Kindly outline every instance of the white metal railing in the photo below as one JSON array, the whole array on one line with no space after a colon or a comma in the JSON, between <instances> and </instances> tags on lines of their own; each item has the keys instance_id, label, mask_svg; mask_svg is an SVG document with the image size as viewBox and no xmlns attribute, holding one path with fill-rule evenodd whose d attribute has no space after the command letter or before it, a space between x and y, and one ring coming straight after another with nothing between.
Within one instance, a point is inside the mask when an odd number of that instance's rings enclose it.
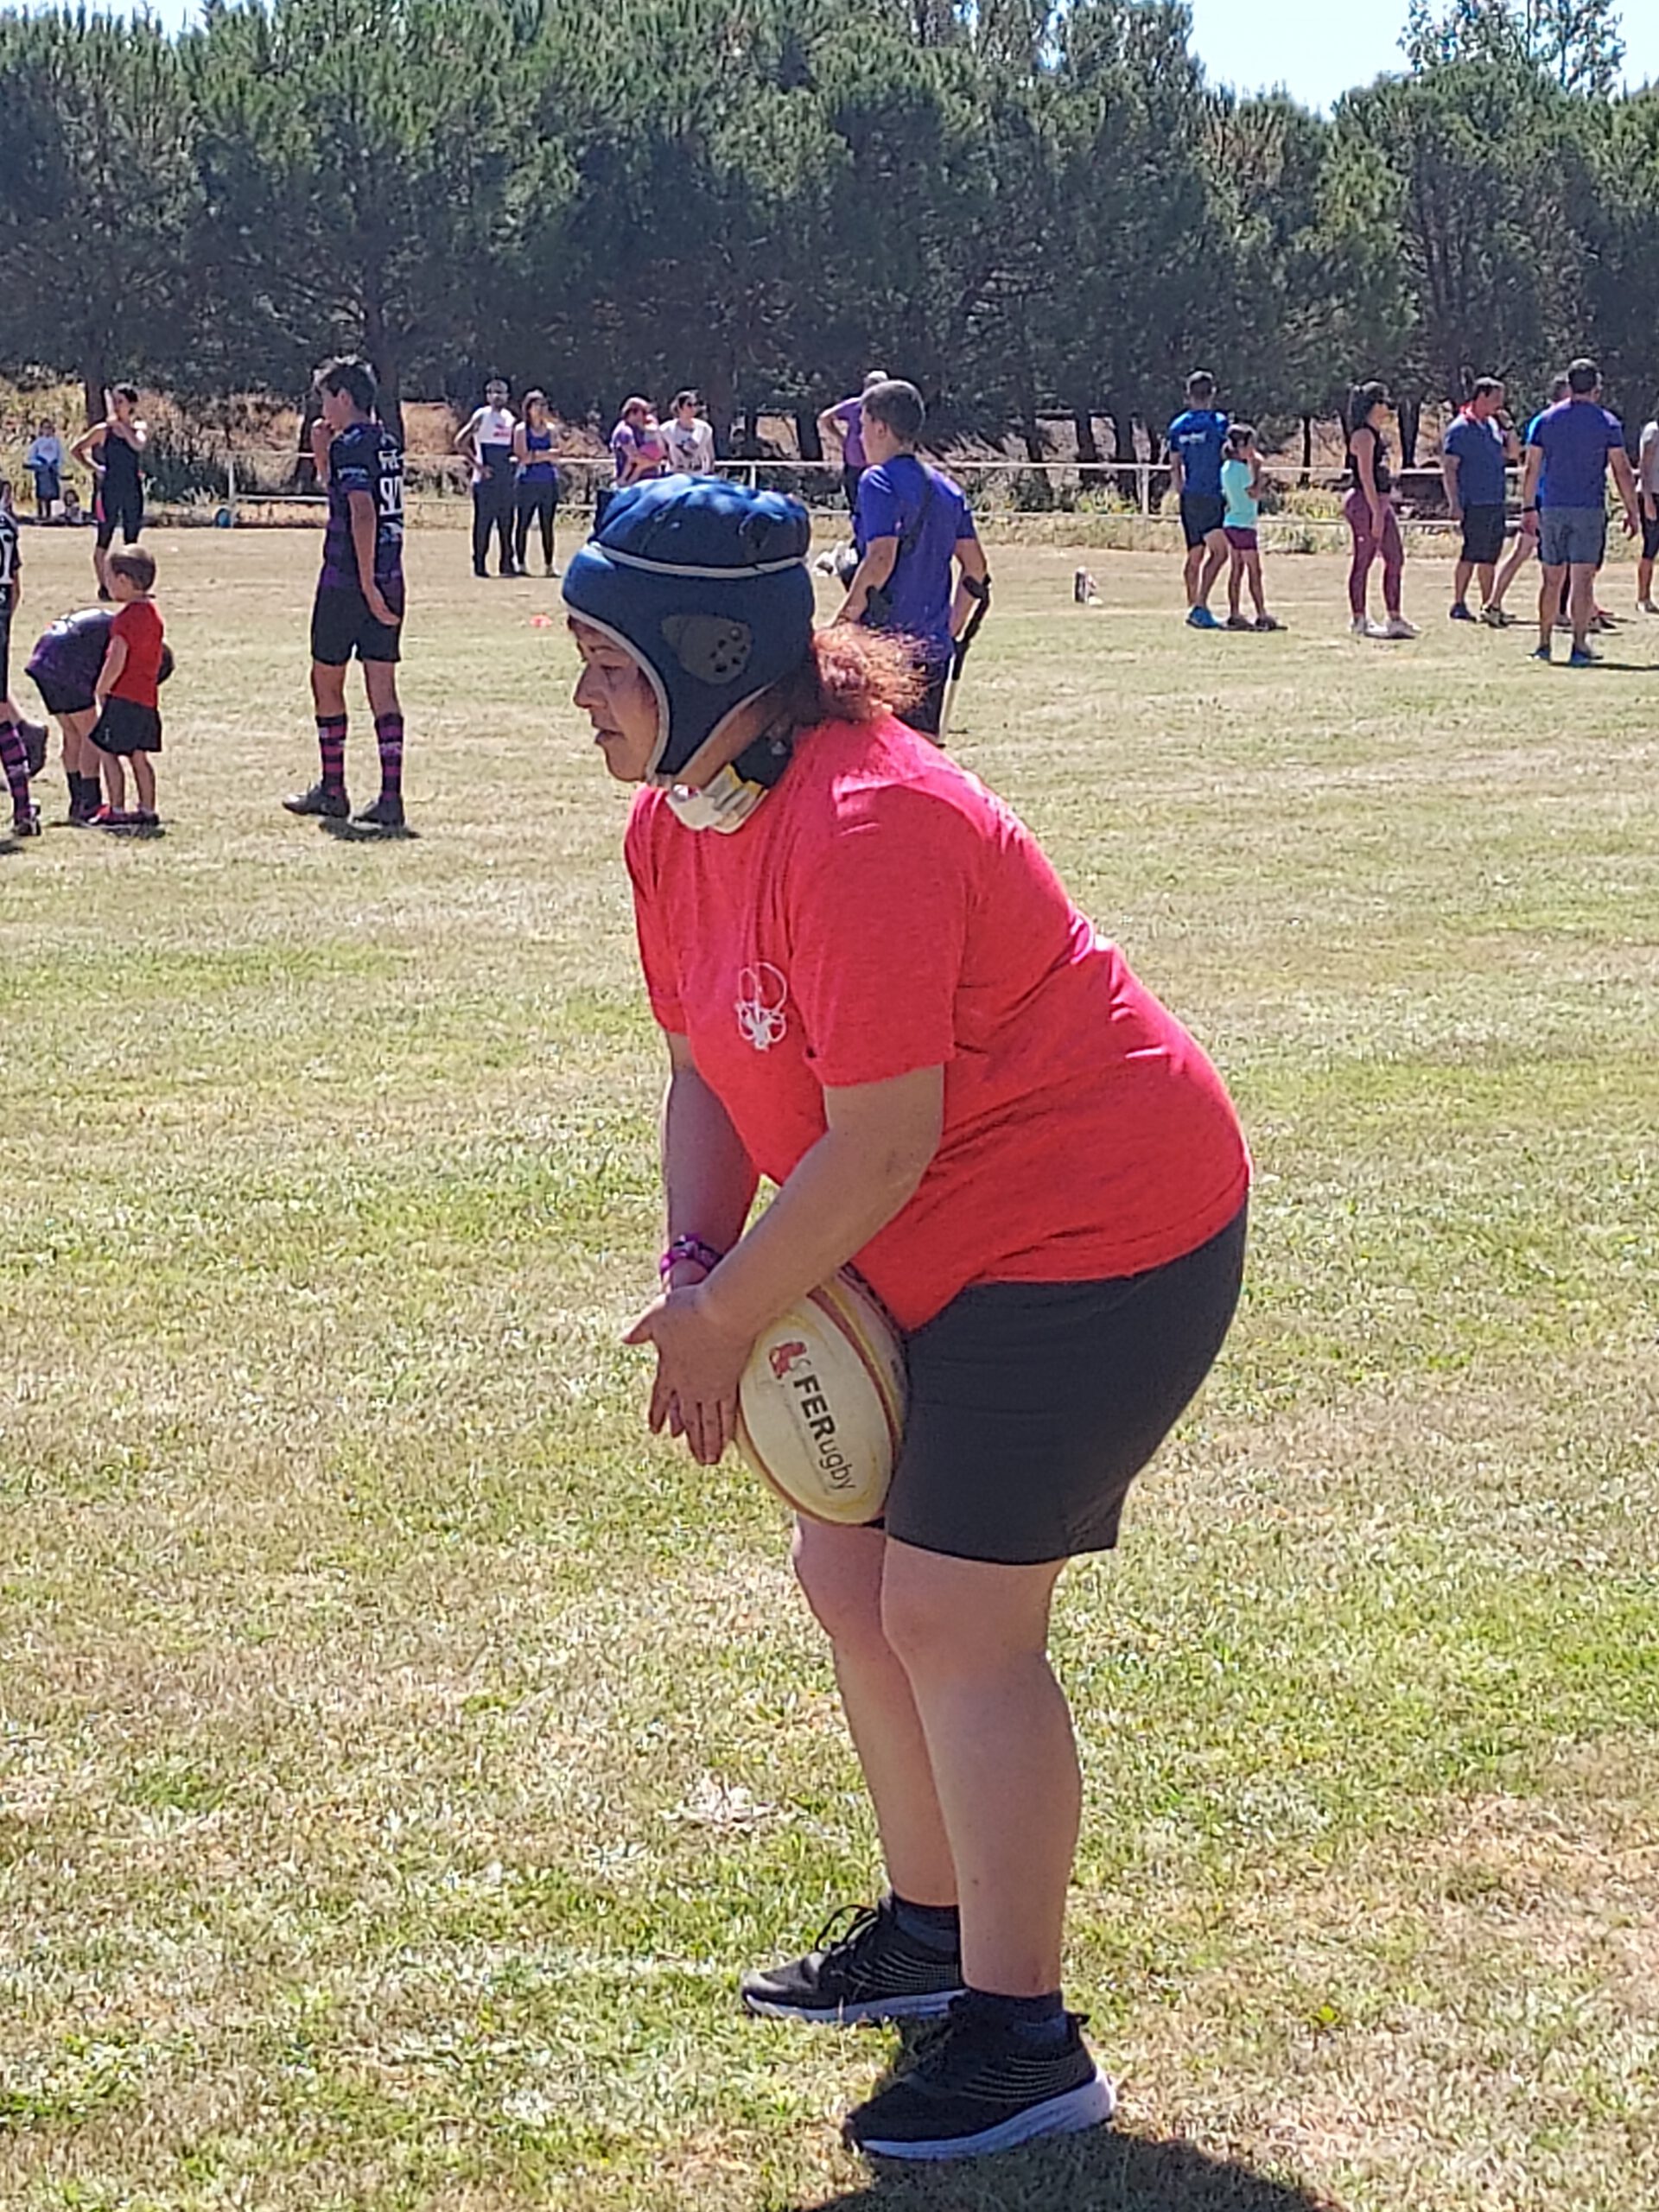
<instances>
[{"instance_id":1,"label":"white metal railing","mask_svg":"<svg viewBox=\"0 0 1659 2212\"><path fill-rule=\"evenodd\" d=\"M1040 476L1083 491L1097 488L1120 492L1133 480L1133 507L1127 511L1150 523L1179 521L1177 505L1168 499L1170 464L1141 460L1092 461L953 457L943 465L948 473L969 484ZM717 461L716 473L758 489L766 476L819 477L830 491L839 489L840 463L783 456ZM283 488L264 489L251 482L251 469L238 483L235 452L226 456L226 487L224 506L233 521L243 506L322 506L326 493ZM566 502L580 509L591 506L594 493L612 481L609 456L578 454L553 456L566 480L580 480L582 497ZM1337 492L1345 471L1316 462L1306 470L1297 462L1277 461L1263 463L1263 473L1270 483L1291 488ZM429 470L434 485L449 484L453 489L426 494L413 490L410 503L464 498L469 489L466 461L435 456ZM1314 529L1339 525L1342 518L1291 512L1284 520ZM1440 483L1438 462L1403 473ZM1448 527L1443 517L1406 519L1421 530ZM1510 467L1505 475L1517 490L1522 471ZM1014 505L1009 512L1043 513L1057 510ZM1160 501L1154 503L1154 481L1160 485Z\"/></svg>"}]
</instances>

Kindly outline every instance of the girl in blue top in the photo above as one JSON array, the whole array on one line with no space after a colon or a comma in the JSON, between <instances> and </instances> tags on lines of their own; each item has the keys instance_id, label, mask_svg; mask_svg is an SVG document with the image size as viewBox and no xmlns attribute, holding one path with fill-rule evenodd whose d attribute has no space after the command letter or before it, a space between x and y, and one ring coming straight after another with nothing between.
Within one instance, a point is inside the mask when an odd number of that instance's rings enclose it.
<instances>
[{"instance_id":1,"label":"girl in blue top","mask_svg":"<svg viewBox=\"0 0 1659 2212\"><path fill-rule=\"evenodd\" d=\"M557 575L554 558L555 522L559 488L558 473L551 457L554 434L550 423L546 396L536 389L524 394L523 416L514 433L513 448L517 467L515 534L515 559L518 572L524 575L526 547L532 519L539 524L546 576Z\"/></svg>"},{"instance_id":2,"label":"girl in blue top","mask_svg":"<svg viewBox=\"0 0 1659 2212\"><path fill-rule=\"evenodd\" d=\"M1221 472L1222 493L1224 504L1224 527L1230 554L1228 629L1236 631L1275 632L1283 626L1267 611L1258 537L1260 499L1266 475L1253 426L1242 423L1230 428ZM1256 613L1254 624L1241 613L1242 588L1247 578Z\"/></svg>"}]
</instances>

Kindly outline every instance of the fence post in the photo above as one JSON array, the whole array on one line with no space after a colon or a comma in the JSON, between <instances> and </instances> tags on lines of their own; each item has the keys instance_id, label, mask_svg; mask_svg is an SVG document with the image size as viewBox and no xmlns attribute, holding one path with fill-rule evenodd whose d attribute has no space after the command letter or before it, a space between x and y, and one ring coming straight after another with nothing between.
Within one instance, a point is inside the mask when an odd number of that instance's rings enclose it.
<instances>
[{"instance_id":1,"label":"fence post","mask_svg":"<svg viewBox=\"0 0 1659 2212\"><path fill-rule=\"evenodd\" d=\"M1150 501L1150 476L1152 465L1148 463L1137 464L1137 473L1140 509L1143 518L1149 518L1151 514Z\"/></svg>"},{"instance_id":2,"label":"fence post","mask_svg":"<svg viewBox=\"0 0 1659 2212\"><path fill-rule=\"evenodd\" d=\"M236 519L237 502L233 453L227 449L226 455L226 505L233 526Z\"/></svg>"}]
</instances>

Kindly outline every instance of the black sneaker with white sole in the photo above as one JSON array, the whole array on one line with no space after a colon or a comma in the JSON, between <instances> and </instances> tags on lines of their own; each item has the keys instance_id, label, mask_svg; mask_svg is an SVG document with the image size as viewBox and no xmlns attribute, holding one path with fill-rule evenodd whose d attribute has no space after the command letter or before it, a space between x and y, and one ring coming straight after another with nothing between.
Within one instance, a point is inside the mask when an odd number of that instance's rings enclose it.
<instances>
[{"instance_id":1,"label":"black sneaker with white sole","mask_svg":"<svg viewBox=\"0 0 1659 2212\"><path fill-rule=\"evenodd\" d=\"M959 1955L931 1948L907 1936L899 1923L890 1899L875 1907L845 1907L827 1923L809 1955L783 1966L747 1974L740 1984L742 2000L750 2012L769 2018L795 2019L815 2024L849 2025L865 2022L935 2019L963 1994Z\"/></svg>"},{"instance_id":2,"label":"black sneaker with white sole","mask_svg":"<svg viewBox=\"0 0 1659 2212\"><path fill-rule=\"evenodd\" d=\"M1080 2032L1085 2016L1066 2013L1065 2037L1048 2046L982 2010L970 1994L953 2005L948 2016L919 2041L911 2059L889 2082L848 2117L842 2132L849 2145L874 2157L932 2162L972 2158L1009 2149L1041 2137L1079 2132L1110 2121L1116 2104L1113 2084L1100 2071Z\"/></svg>"},{"instance_id":3,"label":"black sneaker with white sole","mask_svg":"<svg viewBox=\"0 0 1659 2212\"><path fill-rule=\"evenodd\" d=\"M349 814L349 803L345 789L320 781L304 791L286 798L281 802L286 810L294 815L344 820Z\"/></svg>"},{"instance_id":4,"label":"black sneaker with white sole","mask_svg":"<svg viewBox=\"0 0 1659 2212\"><path fill-rule=\"evenodd\" d=\"M358 812L352 819L356 826L388 830L400 830L406 825L402 798L383 791L377 798Z\"/></svg>"}]
</instances>

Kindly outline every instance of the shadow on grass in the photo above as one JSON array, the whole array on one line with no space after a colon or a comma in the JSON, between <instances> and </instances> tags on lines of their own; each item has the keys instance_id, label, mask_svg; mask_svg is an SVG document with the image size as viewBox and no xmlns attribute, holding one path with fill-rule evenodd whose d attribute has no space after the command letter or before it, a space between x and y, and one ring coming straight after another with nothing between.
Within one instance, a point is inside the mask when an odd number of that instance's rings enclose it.
<instances>
[{"instance_id":1,"label":"shadow on grass","mask_svg":"<svg viewBox=\"0 0 1659 2212\"><path fill-rule=\"evenodd\" d=\"M1271 2180L1236 2162L1214 2158L1183 2141L1147 2139L1104 2128L1054 2139L980 2162L925 2169L880 2161L868 2186L792 2208L792 2212L1332 2212L1332 2200L1292 2184Z\"/></svg>"},{"instance_id":2,"label":"shadow on grass","mask_svg":"<svg viewBox=\"0 0 1659 2212\"><path fill-rule=\"evenodd\" d=\"M391 829L346 820L322 818L317 823L320 831L339 842L348 843L382 843L394 842L416 842L420 834L406 825Z\"/></svg>"}]
</instances>

